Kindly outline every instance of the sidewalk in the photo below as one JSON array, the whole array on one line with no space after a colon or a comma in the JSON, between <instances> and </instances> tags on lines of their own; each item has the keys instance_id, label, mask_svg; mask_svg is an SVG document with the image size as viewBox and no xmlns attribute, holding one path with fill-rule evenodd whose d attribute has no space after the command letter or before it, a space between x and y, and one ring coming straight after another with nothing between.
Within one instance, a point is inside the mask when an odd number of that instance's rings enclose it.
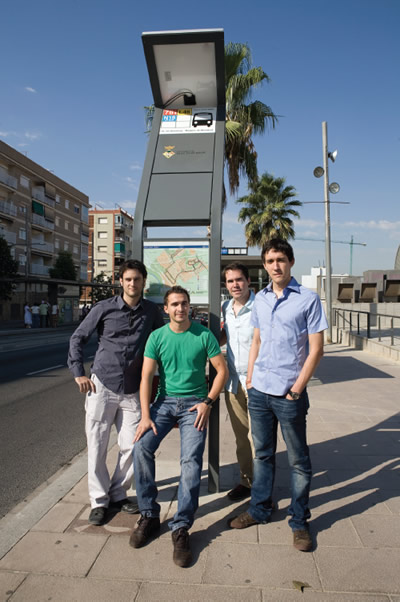
<instances>
[{"instance_id":1,"label":"sidewalk","mask_svg":"<svg viewBox=\"0 0 400 602\"><path fill-rule=\"evenodd\" d=\"M173 564L171 537L166 524L175 509L179 469L179 434L174 430L164 441L157 455L157 471L163 522L160 537L139 550L128 546L129 534L137 519L135 515L117 514L103 527L88 526L87 520L89 513L86 478L86 459L84 454L30 501L17 507L0 522L0 600L25 601L136 601L292 601L296 600L331 601L400 601L400 365L387 359L336 345L326 346L325 356L309 389L311 407L308 423L308 435L314 471L311 498L312 517L310 526L315 542L314 552L306 554L294 550L285 512L289 501L289 472L281 436L278 443L275 497L280 506L271 523L237 531L227 528L227 519L246 508L246 503L230 503L225 492L238 482L233 437L225 406L221 401L221 493L209 494L207 488L207 464L205 460L199 511L190 534L195 563L185 570ZM307 583L303 593L295 587L294 582ZM114 445L111 454L114 458L117 451Z\"/></svg>"}]
</instances>

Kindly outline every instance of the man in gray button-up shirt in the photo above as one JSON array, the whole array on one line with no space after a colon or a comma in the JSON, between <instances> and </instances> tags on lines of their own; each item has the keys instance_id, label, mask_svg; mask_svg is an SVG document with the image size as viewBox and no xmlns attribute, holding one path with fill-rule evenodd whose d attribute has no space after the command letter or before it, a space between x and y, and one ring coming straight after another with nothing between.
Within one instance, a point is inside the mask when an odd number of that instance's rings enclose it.
<instances>
[{"instance_id":1,"label":"man in gray button-up shirt","mask_svg":"<svg viewBox=\"0 0 400 602\"><path fill-rule=\"evenodd\" d=\"M140 417L139 389L144 347L150 332L165 324L157 305L142 298L147 272L145 266L138 260L128 260L120 267L120 283L123 290L122 294L100 302L95 305L71 337L68 364L81 393L86 393L86 431L88 450L88 480L90 501L92 509L89 518L91 524L100 525L105 522L109 504L129 512L137 510L125 496L133 477L132 453L134 436ZM115 470L111 479L106 466L107 449L112 424L116 426L120 450ZM95 330L98 334L99 344L91 370L91 378L85 375L83 360L83 347Z\"/></svg>"}]
</instances>

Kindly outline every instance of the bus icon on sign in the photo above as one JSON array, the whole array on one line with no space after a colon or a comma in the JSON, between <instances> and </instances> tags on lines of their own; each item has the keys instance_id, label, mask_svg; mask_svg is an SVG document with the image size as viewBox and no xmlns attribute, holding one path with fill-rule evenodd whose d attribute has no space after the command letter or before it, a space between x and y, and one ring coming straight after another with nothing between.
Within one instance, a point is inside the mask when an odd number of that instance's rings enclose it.
<instances>
[{"instance_id":1,"label":"bus icon on sign","mask_svg":"<svg viewBox=\"0 0 400 602\"><path fill-rule=\"evenodd\" d=\"M213 121L213 116L211 112L200 112L194 114L192 123L193 127L201 126L205 126L209 127L212 125Z\"/></svg>"}]
</instances>

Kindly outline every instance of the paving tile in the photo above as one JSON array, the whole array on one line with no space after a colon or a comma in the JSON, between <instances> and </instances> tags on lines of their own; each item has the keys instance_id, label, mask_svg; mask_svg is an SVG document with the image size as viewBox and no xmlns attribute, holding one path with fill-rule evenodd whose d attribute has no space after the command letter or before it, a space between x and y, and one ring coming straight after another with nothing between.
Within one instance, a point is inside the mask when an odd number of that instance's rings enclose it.
<instances>
[{"instance_id":1,"label":"paving tile","mask_svg":"<svg viewBox=\"0 0 400 602\"><path fill-rule=\"evenodd\" d=\"M266 545L242 543L238 544L215 542L210 546L203 578L203 583L255 587L259 586L273 588L291 588L293 580L307 582L315 589L320 589L320 583L312 554L305 554L297 551L291 546Z\"/></svg>"},{"instance_id":2,"label":"paving tile","mask_svg":"<svg viewBox=\"0 0 400 602\"><path fill-rule=\"evenodd\" d=\"M75 503L66 503L60 502L53 507L31 530L32 531L61 532L65 531L69 525L81 512L84 507L83 504Z\"/></svg>"},{"instance_id":3,"label":"paving tile","mask_svg":"<svg viewBox=\"0 0 400 602\"><path fill-rule=\"evenodd\" d=\"M316 591L310 588L304 588L302 595L294 586L292 590L270 590L264 589L262 590L263 602L299 602L301 596L301 601L322 602L389 602L389 597L385 595L368 594L336 593Z\"/></svg>"},{"instance_id":4,"label":"paving tile","mask_svg":"<svg viewBox=\"0 0 400 602\"><path fill-rule=\"evenodd\" d=\"M134 549L129 546L128 539L111 536L88 575L92 578L126 579L150 581L156 579L160 582L193 583L197 584L201 583L204 568L206 552L192 545L194 560L193 566L183 569L175 565L172 558L173 546L170 538L156 538L140 549Z\"/></svg>"},{"instance_id":5,"label":"paving tile","mask_svg":"<svg viewBox=\"0 0 400 602\"><path fill-rule=\"evenodd\" d=\"M260 588L237 588L221 586L203 585L196 585L196 586L180 584L143 583L138 596L134 602L153 602L157 600L165 602L169 601L173 602L184 600L192 602L224 602L228 601L249 602L262 602L262 594Z\"/></svg>"},{"instance_id":6,"label":"paving tile","mask_svg":"<svg viewBox=\"0 0 400 602\"><path fill-rule=\"evenodd\" d=\"M137 514L131 514L124 512L114 512L110 511L107 516L107 521L104 525L98 526L92 525L88 523L89 514L91 509L90 506L86 505L81 513L77 515L68 527L67 532L70 533L80 533L98 535L100 534L105 536L112 535L121 535L128 537L135 525L139 515Z\"/></svg>"},{"instance_id":7,"label":"paving tile","mask_svg":"<svg viewBox=\"0 0 400 602\"><path fill-rule=\"evenodd\" d=\"M365 547L400 548L400 518L394 515L388 516L367 515L362 517L354 516L351 520L362 542ZM399 571L400 574L400 566Z\"/></svg>"},{"instance_id":8,"label":"paving tile","mask_svg":"<svg viewBox=\"0 0 400 602\"><path fill-rule=\"evenodd\" d=\"M346 481L346 487L354 489L369 489L373 488L382 489L391 489L400 492L400 471L394 470L379 470L379 467L374 467L374 469L368 472L359 473L359 471L345 470L337 470L333 469L329 471L328 476L333 486L336 483Z\"/></svg>"},{"instance_id":9,"label":"paving tile","mask_svg":"<svg viewBox=\"0 0 400 602\"><path fill-rule=\"evenodd\" d=\"M83 477L63 499L64 502L71 502L78 503L87 504L89 500L88 489L87 476Z\"/></svg>"},{"instance_id":10,"label":"paving tile","mask_svg":"<svg viewBox=\"0 0 400 602\"><path fill-rule=\"evenodd\" d=\"M384 490L377 492L381 500L388 508L392 514L400 514L400 493L396 491Z\"/></svg>"},{"instance_id":11,"label":"paving tile","mask_svg":"<svg viewBox=\"0 0 400 602\"><path fill-rule=\"evenodd\" d=\"M374 489L369 489L358 491L350 487L346 484L342 486L340 482L334 487L322 488L316 491L311 490L310 499L310 510L320 513L335 513L334 520L339 516L352 516L360 514L389 514L391 513L387 505L383 502L382 493Z\"/></svg>"},{"instance_id":12,"label":"paving tile","mask_svg":"<svg viewBox=\"0 0 400 602\"><path fill-rule=\"evenodd\" d=\"M0 602L6 601L10 599L12 595L17 589L27 576L27 573L14 573L6 571L0 571Z\"/></svg>"},{"instance_id":13,"label":"paving tile","mask_svg":"<svg viewBox=\"0 0 400 602\"><path fill-rule=\"evenodd\" d=\"M70 576L84 576L88 571L104 545L108 537L100 535L58 534L38 532L30 532L12 548L10 552L0 560L0 569L41 573L56 574Z\"/></svg>"},{"instance_id":14,"label":"paving tile","mask_svg":"<svg viewBox=\"0 0 400 602\"><path fill-rule=\"evenodd\" d=\"M324 590L343 592L400 593L400 549L386 548L382 549L366 548L353 549L321 547L316 550L315 555L317 565L322 584Z\"/></svg>"},{"instance_id":15,"label":"paving tile","mask_svg":"<svg viewBox=\"0 0 400 602\"><path fill-rule=\"evenodd\" d=\"M79 577L61 577L38 575L30 575L18 590L12 599L13 602L43 602L43 600L53 600L57 602L74 602L79 601L94 602L109 602L113 600L120 602L132 602L135 598L139 589L139 583L131 581L115 581L90 579Z\"/></svg>"}]
</instances>

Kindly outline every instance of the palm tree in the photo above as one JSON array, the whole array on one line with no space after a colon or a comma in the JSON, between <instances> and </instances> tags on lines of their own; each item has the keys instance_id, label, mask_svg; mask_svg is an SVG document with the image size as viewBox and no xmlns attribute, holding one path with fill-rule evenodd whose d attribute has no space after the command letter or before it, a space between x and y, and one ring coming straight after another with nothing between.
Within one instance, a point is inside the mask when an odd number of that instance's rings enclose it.
<instances>
[{"instance_id":1,"label":"palm tree","mask_svg":"<svg viewBox=\"0 0 400 602\"><path fill-rule=\"evenodd\" d=\"M268 123L274 128L277 122L277 118L270 107L259 101L249 102L254 88L265 81L270 81L268 76L261 67L252 67L251 52L248 44L234 43L227 43L225 47L225 77L226 99L226 122L225 163L228 174L229 186L231 194L236 194L241 176L246 176L250 184L257 180L257 155L252 137L256 134L264 133Z\"/></svg>"},{"instance_id":2,"label":"palm tree","mask_svg":"<svg viewBox=\"0 0 400 602\"><path fill-rule=\"evenodd\" d=\"M248 246L260 246L267 240L274 237L279 237L287 240L295 236L292 217L300 217L299 212L293 208L302 206L301 201L293 199L297 194L293 186L284 186L286 178L275 178L266 171L261 177L249 185L250 194L240 198L235 202L245 205L240 211L238 218L240 222L245 223L245 235Z\"/></svg>"}]
</instances>

